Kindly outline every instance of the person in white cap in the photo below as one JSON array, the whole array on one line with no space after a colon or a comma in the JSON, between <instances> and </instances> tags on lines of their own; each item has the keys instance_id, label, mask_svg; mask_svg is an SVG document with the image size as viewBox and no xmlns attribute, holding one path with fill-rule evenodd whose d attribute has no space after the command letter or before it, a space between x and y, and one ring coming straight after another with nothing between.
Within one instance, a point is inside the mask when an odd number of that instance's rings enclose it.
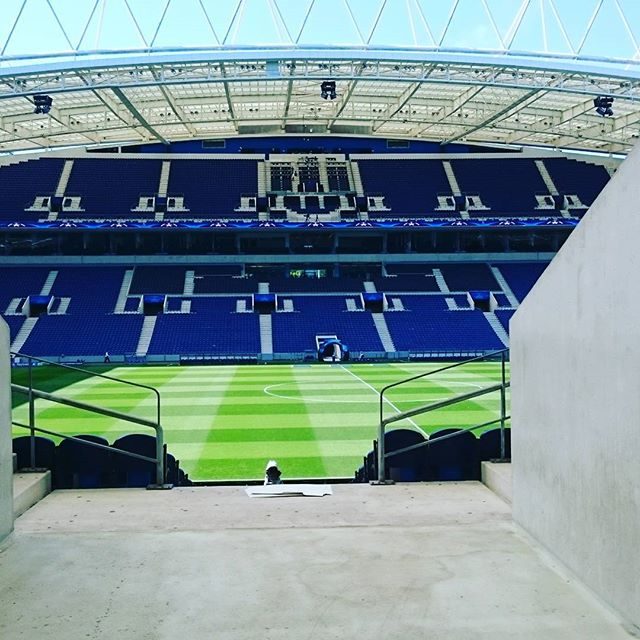
<instances>
[{"instance_id":1,"label":"person in white cap","mask_svg":"<svg viewBox=\"0 0 640 640\"><path fill-rule=\"evenodd\" d=\"M266 466L265 473L264 485L275 484L281 484L281 473L275 460L269 460Z\"/></svg>"}]
</instances>

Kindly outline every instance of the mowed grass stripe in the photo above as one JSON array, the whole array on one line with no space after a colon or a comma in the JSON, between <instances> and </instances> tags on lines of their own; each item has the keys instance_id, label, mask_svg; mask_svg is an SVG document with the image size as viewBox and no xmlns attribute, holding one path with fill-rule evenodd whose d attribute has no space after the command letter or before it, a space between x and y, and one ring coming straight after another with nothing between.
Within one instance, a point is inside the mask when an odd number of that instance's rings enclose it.
<instances>
[{"instance_id":1,"label":"mowed grass stripe","mask_svg":"<svg viewBox=\"0 0 640 640\"><path fill-rule=\"evenodd\" d=\"M312 394L304 399L312 428L323 463L325 473L334 476L351 476L356 467L360 464L363 453L370 446L372 435L375 431L375 420L372 413L375 408L371 401L371 392L350 375L347 380L341 367L337 366L325 367L318 365L310 370L296 369L295 374L298 385L301 389L309 389ZM319 376L323 381L321 386L314 382ZM330 468L326 463L329 459L333 460ZM330 393L337 390L341 393Z\"/></svg>"},{"instance_id":2,"label":"mowed grass stripe","mask_svg":"<svg viewBox=\"0 0 640 640\"><path fill-rule=\"evenodd\" d=\"M198 465L209 457L207 443L209 435L216 426L219 411L223 406L238 366L227 366L224 371L226 378L221 375L211 376L211 370L220 371L210 367L196 367L181 370L187 372L190 380L199 383L184 387L182 374L165 381L160 390L163 401L162 421L165 432L165 440L169 450L181 463L182 468L189 474L194 474L193 479L203 479L198 477ZM176 385L183 386L177 412L171 396ZM191 433L188 439L181 435L184 432ZM194 433L198 433L198 437L193 437Z\"/></svg>"},{"instance_id":3,"label":"mowed grass stripe","mask_svg":"<svg viewBox=\"0 0 640 640\"><path fill-rule=\"evenodd\" d=\"M302 402L274 398L264 393L266 378L254 375L248 377L245 370L239 370L230 387L213 430L205 447L207 454L196 466L194 473L196 477L214 475L227 479L257 479L263 476L266 462L270 459L276 459L284 472L290 476L322 477L326 475L313 433L309 429L309 421L305 406ZM241 416L244 426L242 440L225 440L217 436L218 432L226 432L225 423L228 416ZM259 437L265 426L276 430L280 424L286 424L291 428L285 431L291 437L282 437L276 440ZM250 379L254 400L250 403L239 401L236 384L236 377L242 381L243 392L247 387ZM268 377L295 384L292 368L278 368L272 372L278 375ZM230 463L237 459L237 464Z\"/></svg>"}]
</instances>

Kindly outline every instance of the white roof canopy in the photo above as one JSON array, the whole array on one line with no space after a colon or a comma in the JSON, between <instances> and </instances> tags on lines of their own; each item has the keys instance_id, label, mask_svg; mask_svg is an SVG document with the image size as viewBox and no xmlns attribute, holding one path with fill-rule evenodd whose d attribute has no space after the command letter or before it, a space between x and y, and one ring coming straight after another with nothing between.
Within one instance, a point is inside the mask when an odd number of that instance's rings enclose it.
<instances>
[{"instance_id":1,"label":"white roof canopy","mask_svg":"<svg viewBox=\"0 0 640 640\"><path fill-rule=\"evenodd\" d=\"M296 0L3 0L0 24L0 152L84 145L106 145L216 137L240 134L325 133L407 137L447 142L531 145L625 153L640 134L640 2L632 0ZM596 115L592 99L600 95L613 96L613 118ZM33 95L41 93L54 98L50 114L34 114ZM336 81L336 100L323 100L320 95L320 82Z\"/></svg>"}]
</instances>

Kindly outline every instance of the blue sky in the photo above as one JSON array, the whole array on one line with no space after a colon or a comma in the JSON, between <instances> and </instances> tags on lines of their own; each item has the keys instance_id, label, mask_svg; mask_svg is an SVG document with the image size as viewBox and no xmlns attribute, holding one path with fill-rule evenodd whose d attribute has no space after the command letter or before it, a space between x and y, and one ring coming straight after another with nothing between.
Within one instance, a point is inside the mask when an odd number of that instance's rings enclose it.
<instances>
[{"instance_id":1,"label":"blue sky","mask_svg":"<svg viewBox=\"0 0 640 640\"><path fill-rule=\"evenodd\" d=\"M344 0L317 0L308 16L311 0L244 0L237 11L239 0L59 0L2 0L3 18L0 22L0 50L6 56L68 52L76 47L84 50L105 49L141 49L153 43L154 47L205 47L217 44L216 37L232 45L266 45L281 44L298 37L300 45L356 45L369 38L373 25L378 23L370 41L371 46L434 47L443 36L442 46L446 48L500 49L511 41L512 50L539 51L568 55L582 43L582 56L628 58L636 54L640 40L640 0L529 0L516 34L510 30L523 6L522 0L388 0L381 13L384 0L350 0L351 11ZM586 29L599 6L590 34L584 39ZM14 28L15 18L22 9L20 18ZM64 28L60 27L52 8Z\"/></svg>"}]
</instances>

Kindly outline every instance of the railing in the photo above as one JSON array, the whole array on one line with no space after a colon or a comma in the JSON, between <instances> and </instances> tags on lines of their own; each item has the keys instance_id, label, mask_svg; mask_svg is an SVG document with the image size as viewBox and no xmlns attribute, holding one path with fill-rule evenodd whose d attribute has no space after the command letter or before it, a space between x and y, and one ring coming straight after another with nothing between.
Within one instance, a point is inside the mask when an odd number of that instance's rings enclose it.
<instances>
[{"instance_id":1,"label":"railing","mask_svg":"<svg viewBox=\"0 0 640 640\"><path fill-rule=\"evenodd\" d=\"M30 466L35 469L35 433L37 432L75 441L94 448L105 449L118 454L154 463L156 467L156 485L151 486L162 487L165 483L166 472L165 463L164 435L161 423L161 403L159 391L151 386L133 382L105 374L92 371L69 365L61 364L20 353L11 353L11 357L24 358L28 360L28 386L11 383L12 391L28 396L28 425L12 420L13 425L30 430L31 439L30 448ZM156 457L153 458L100 444L91 442L75 437L45 429L36 426L35 411L35 401L38 397L49 401L143 426L153 428L156 434ZM35 389L33 385L33 363L38 363L81 373L88 376L105 379L126 385L150 391L155 395L156 415L156 421L129 415L118 411L67 398L51 393Z\"/></svg>"},{"instance_id":2,"label":"railing","mask_svg":"<svg viewBox=\"0 0 640 640\"><path fill-rule=\"evenodd\" d=\"M500 443L501 459L506 459L505 422L510 419L506 412L506 391L510 386L510 382L506 378L506 365L508 349L498 351L492 352L466 360L454 363L386 385L380 392L379 409L379 433L377 451L378 473L378 483L382 484L386 483L386 469L385 460L395 455L433 444L439 441L459 436L467 432L486 427L500 422ZM499 357L501 362L501 382L472 392L457 395L441 401L435 402L384 418L384 411L385 393L390 389L446 371L472 363ZM435 438L388 453L385 452L385 428L389 424L462 402L500 391L500 416L494 420L469 427L441 437Z\"/></svg>"}]
</instances>

